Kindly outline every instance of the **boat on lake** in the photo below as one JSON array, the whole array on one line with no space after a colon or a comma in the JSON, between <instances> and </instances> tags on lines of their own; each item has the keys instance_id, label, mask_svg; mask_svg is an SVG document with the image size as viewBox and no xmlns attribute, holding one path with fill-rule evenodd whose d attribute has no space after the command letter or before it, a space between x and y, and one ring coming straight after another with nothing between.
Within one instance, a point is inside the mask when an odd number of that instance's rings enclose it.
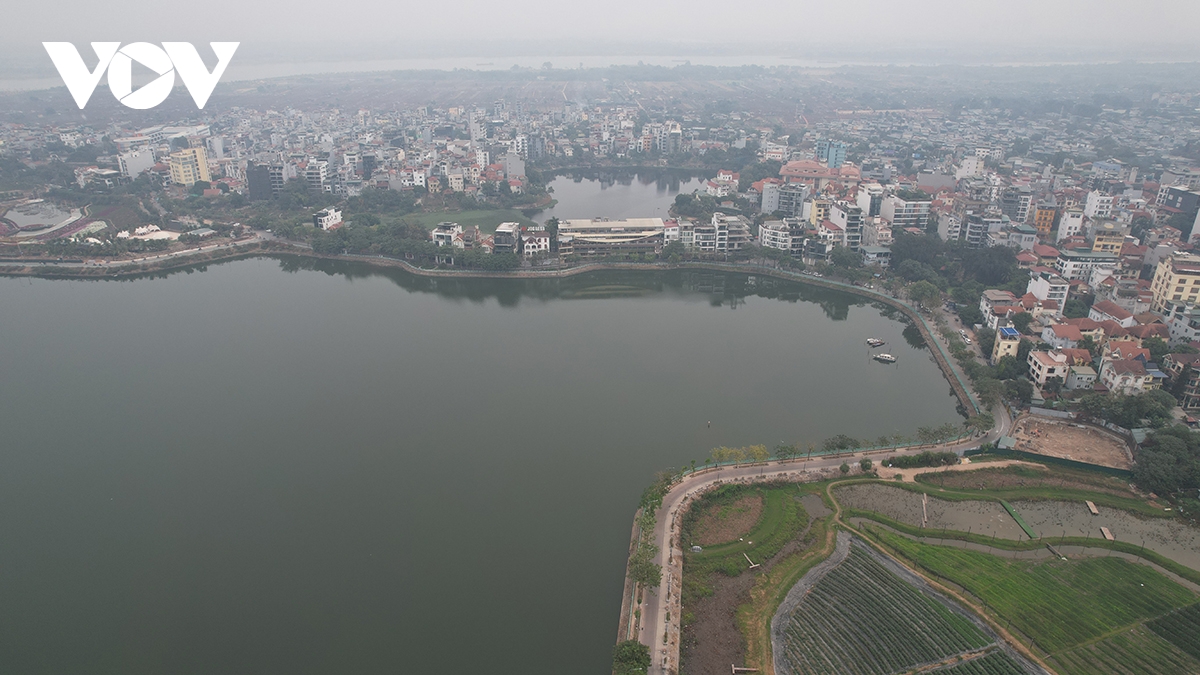
<instances>
[{"instance_id":1,"label":"boat on lake","mask_svg":"<svg viewBox=\"0 0 1200 675\"><path fill-rule=\"evenodd\" d=\"M881 339L873 337L869 337L866 341L869 346L875 348L885 345L885 341Z\"/></svg>"},{"instance_id":2,"label":"boat on lake","mask_svg":"<svg viewBox=\"0 0 1200 675\"><path fill-rule=\"evenodd\" d=\"M885 363L895 363L897 359L893 355L885 353L881 353L874 356L873 358L878 361Z\"/></svg>"}]
</instances>

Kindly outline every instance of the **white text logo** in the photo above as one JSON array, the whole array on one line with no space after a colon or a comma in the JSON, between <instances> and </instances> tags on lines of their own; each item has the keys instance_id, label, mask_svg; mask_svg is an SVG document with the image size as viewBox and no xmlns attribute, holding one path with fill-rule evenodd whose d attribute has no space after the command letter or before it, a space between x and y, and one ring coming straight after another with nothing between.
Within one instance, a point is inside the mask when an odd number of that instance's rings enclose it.
<instances>
[{"instance_id":1,"label":"white text logo","mask_svg":"<svg viewBox=\"0 0 1200 675\"><path fill-rule=\"evenodd\" d=\"M68 42L43 42L45 47L69 91L80 109L84 107L107 69L109 89L123 105L136 109L149 109L161 103L171 93L177 72L199 109L203 108L240 43L236 42L209 42L217 58L217 64L210 73L193 45L186 42L163 42L161 48L145 41L121 46L119 42L92 42L91 46L98 59L96 69L90 72L75 46ZM159 76L136 91L132 91L132 64L135 60Z\"/></svg>"}]
</instances>

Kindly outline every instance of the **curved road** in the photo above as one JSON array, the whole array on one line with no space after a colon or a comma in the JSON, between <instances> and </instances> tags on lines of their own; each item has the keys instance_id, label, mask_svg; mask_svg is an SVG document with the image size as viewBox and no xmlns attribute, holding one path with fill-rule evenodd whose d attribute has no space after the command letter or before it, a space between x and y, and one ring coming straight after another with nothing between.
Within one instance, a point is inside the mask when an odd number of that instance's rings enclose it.
<instances>
[{"instance_id":1,"label":"curved road","mask_svg":"<svg viewBox=\"0 0 1200 675\"><path fill-rule=\"evenodd\" d=\"M872 455L886 454L890 456L913 454L929 450L930 445L903 450L886 450L817 458L779 461L710 469L691 474L674 485L664 498L658 513L652 541L660 550L653 561L662 567L662 582L658 589L646 589L640 606L641 618L637 639L650 647L652 660L648 675L667 675L679 672L682 559L681 543L677 535L686 507L709 487L720 483L741 482L749 483L800 477L836 468L844 462ZM985 442L993 442L1010 429L1012 421L1005 406L999 405L993 412L998 423L988 434L938 447L939 450L952 450L959 453Z\"/></svg>"}]
</instances>

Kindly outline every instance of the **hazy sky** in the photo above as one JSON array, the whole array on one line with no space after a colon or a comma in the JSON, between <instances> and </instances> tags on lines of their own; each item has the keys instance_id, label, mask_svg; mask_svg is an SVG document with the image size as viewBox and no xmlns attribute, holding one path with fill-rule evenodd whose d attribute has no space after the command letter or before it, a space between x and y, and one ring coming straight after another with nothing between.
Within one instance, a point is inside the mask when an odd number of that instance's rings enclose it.
<instances>
[{"instance_id":1,"label":"hazy sky","mask_svg":"<svg viewBox=\"0 0 1200 675\"><path fill-rule=\"evenodd\" d=\"M1196 58L1194 43L1200 21L1200 0L871 0L755 0L747 3L728 0L609 0L588 3L565 0L454 0L450 2L367 0L334 3L327 0L207 0L200 2L152 0L53 0L49 2L10 2L5 9L6 41L0 54L28 53L42 41L242 41L244 59L286 48L331 60L362 57L365 50L373 58L408 56L417 50L439 56L518 53L575 54L596 50L644 49L648 53L677 45L775 53L784 49L841 59L864 52L904 54L909 51L966 50L978 57L992 49L1005 57L1022 51L1055 52L1081 45L1090 54L1114 53L1114 59L1159 59L1172 52L1185 59Z\"/></svg>"}]
</instances>

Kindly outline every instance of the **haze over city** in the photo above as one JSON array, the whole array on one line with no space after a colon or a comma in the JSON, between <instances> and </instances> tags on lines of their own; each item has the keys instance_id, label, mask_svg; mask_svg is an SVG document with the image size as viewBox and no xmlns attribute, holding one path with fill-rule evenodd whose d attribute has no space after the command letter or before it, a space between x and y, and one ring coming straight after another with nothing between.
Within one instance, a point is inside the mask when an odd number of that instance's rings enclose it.
<instances>
[{"instance_id":1,"label":"haze over city","mask_svg":"<svg viewBox=\"0 0 1200 675\"><path fill-rule=\"evenodd\" d=\"M787 2L430 3L72 2L6 7L0 81L0 673L154 675L381 673L667 675L1200 675L1200 56L1197 2L1083 0Z\"/></svg>"}]
</instances>

